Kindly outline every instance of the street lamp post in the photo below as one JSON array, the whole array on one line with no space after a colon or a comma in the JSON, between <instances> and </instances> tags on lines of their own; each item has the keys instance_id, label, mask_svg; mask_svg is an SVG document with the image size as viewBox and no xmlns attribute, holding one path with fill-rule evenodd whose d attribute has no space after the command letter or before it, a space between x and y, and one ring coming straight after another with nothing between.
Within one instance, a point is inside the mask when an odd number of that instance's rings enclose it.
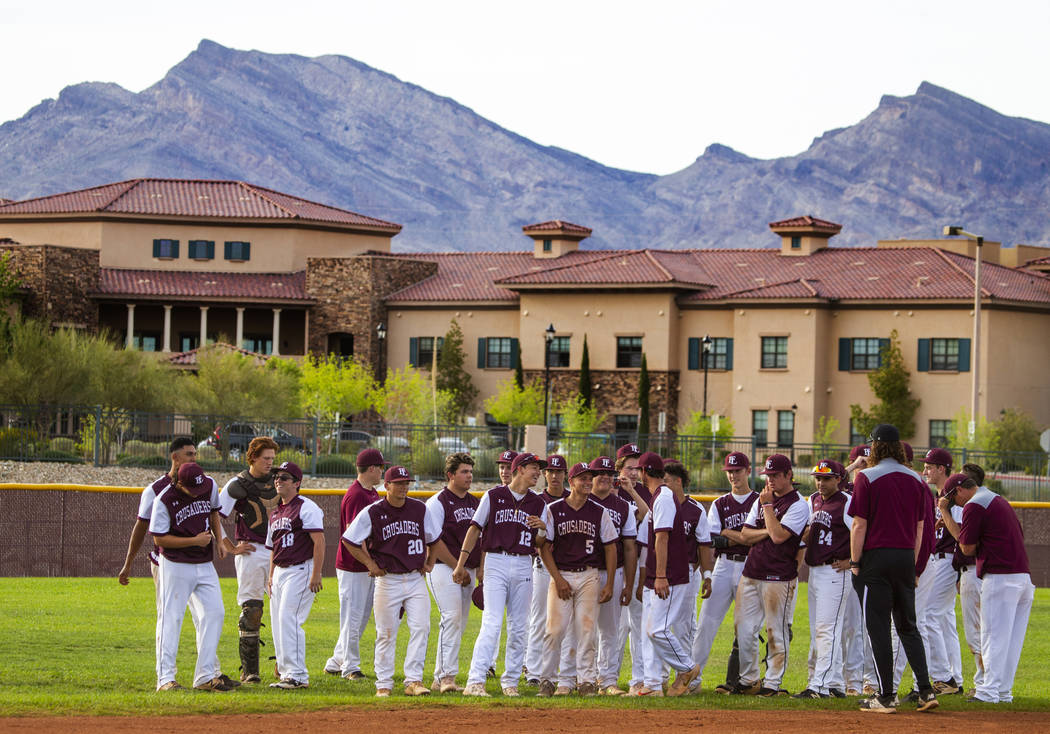
<instances>
[{"instance_id":1,"label":"street lamp post","mask_svg":"<svg viewBox=\"0 0 1050 734\"><path fill-rule=\"evenodd\" d=\"M545 353L544 408L544 426L549 429L549 393L550 371L550 353L552 342L556 332L553 324L550 324L544 332L545 342Z\"/></svg>"},{"instance_id":2,"label":"street lamp post","mask_svg":"<svg viewBox=\"0 0 1050 734\"><path fill-rule=\"evenodd\" d=\"M385 384L385 379L384 359L385 353L385 341L387 334L385 323L381 322L376 326L376 334L378 341L378 364L379 380L380 384Z\"/></svg>"},{"instance_id":3,"label":"street lamp post","mask_svg":"<svg viewBox=\"0 0 1050 734\"><path fill-rule=\"evenodd\" d=\"M710 354L713 342L709 335L705 335L701 340L702 348L702 356L704 372L703 405L703 416L707 418L708 412L708 375Z\"/></svg>"},{"instance_id":4,"label":"street lamp post","mask_svg":"<svg viewBox=\"0 0 1050 734\"><path fill-rule=\"evenodd\" d=\"M949 225L944 227L943 232L945 236L963 236L976 244L974 270L974 318L971 367L972 377L971 412L968 433L971 440L975 438L978 406L980 360L981 310L981 266L984 237L966 231L960 226Z\"/></svg>"}]
</instances>

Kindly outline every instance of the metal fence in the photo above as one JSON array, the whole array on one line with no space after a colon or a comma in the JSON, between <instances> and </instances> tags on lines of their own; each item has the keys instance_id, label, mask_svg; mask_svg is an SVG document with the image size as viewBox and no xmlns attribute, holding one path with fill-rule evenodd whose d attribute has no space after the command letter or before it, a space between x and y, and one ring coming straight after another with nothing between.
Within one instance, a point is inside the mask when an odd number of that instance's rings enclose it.
<instances>
[{"instance_id":1,"label":"metal fence","mask_svg":"<svg viewBox=\"0 0 1050 734\"><path fill-rule=\"evenodd\" d=\"M278 461L292 460L313 476L347 477L356 474L355 456L363 447L379 448L389 462L406 465L417 479L442 478L445 456L454 451L467 451L476 459L475 477L483 482L497 478L496 459L504 448L522 449L525 433L520 427L492 426L396 424L373 422L338 423L307 419L268 421L220 416L113 411L96 406L53 407L0 406L0 460L69 462L149 468L167 467L169 460L168 446L174 437L190 436L198 446L199 462L208 470L236 471L243 467L243 453L252 436L269 435L279 444ZM851 446L838 444L761 445L752 437L714 437L666 433L639 435L553 431L546 452L563 454L570 465L602 455L614 457L617 447L630 440L663 456L680 459L691 472L691 491L707 492L724 490L727 485L721 469L725 455L735 450L751 457L753 478L769 453L788 454L796 468L796 479L807 493L814 488L808 470L822 458L847 462ZM987 472L986 484L1013 500L1050 500L1050 467L1046 453L990 452L949 448L958 468L967 461L981 464ZM915 468L921 471L925 447L915 447Z\"/></svg>"}]
</instances>

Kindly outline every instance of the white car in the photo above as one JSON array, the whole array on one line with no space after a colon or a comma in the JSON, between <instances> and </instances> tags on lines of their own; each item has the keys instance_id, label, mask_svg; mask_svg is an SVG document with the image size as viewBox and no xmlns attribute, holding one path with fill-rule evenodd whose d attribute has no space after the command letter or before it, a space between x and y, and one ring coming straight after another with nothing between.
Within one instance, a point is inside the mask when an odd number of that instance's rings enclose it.
<instances>
[{"instance_id":1,"label":"white car","mask_svg":"<svg viewBox=\"0 0 1050 734\"><path fill-rule=\"evenodd\" d=\"M461 438L454 436L448 437L439 437L435 439L435 444L440 451L447 453L469 453L470 450L468 446Z\"/></svg>"}]
</instances>

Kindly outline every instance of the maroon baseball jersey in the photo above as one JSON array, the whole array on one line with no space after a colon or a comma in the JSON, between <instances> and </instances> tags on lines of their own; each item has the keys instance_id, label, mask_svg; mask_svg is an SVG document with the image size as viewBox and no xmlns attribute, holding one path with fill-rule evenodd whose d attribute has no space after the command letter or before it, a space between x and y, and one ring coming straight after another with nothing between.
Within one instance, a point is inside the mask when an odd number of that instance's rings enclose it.
<instances>
[{"instance_id":1,"label":"maroon baseball jersey","mask_svg":"<svg viewBox=\"0 0 1050 734\"><path fill-rule=\"evenodd\" d=\"M210 476L205 478L212 483L211 491L199 497L189 496L174 486L167 488L155 500L148 532L155 536L170 535L177 537L192 537L211 530L210 513L220 508L218 487ZM193 546L178 548L161 548L160 552L164 557L173 562L198 564L212 561L214 540L205 547Z\"/></svg>"},{"instance_id":2,"label":"maroon baseball jersey","mask_svg":"<svg viewBox=\"0 0 1050 734\"><path fill-rule=\"evenodd\" d=\"M635 483L634 488L639 497L646 503L650 510L652 509L653 496L645 485L641 483ZM631 498L628 493L624 492L624 499L630 502Z\"/></svg>"},{"instance_id":3,"label":"maroon baseball jersey","mask_svg":"<svg viewBox=\"0 0 1050 734\"><path fill-rule=\"evenodd\" d=\"M138 519L142 520L148 523L151 519L152 515L153 505L157 497L172 484L172 479L169 474L164 474L144 489L140 497L140 501L138 511ZM157 565L159 561L160 548L154 544L149 553L149 560L153 565Z\"/></svg>"},{"instance_id":4,"label":"maroon baseball jersey","mask_svg":"<svg viewBox=\"0 0 1050 734\"><path fill-rule=\"evenodd\" d=\"M592 494L590 500L602 506L607 510L617 531L617 568L622 567L624 560L624 538L634 539L637 535L637 522L632 504L613 492L610 492L603 500Z\"/></svg>"},{"instance_id":5,"label":"maroon baseball jersey","mask_svg":"<svg viewBox=\"0 0 1050 734\"><path fill-rule=\"evenodd\" d=\"M480 500L468 492L462 499L446 487L442 491L432 496L427 502L427 513L435 513L435 522L442 528L440 537L454 558L458 559L466 533ZM465 568L476 569L480 565L481 553L481 543L476 543L474 548L465 561Z\"/></svg>"},{"instance_id":6,"label":"maroon baseball jersey","mask_svg":"<svg viewBox=\"0 0 1050 734\"><path fill-rule=\"evenodd\" d=\"M935 530L935 544L932 552L936 554L954 555L957 547L957 542L953 535L942 525ZM935 525L941 518L941 512L939 507L935 501L934 506L934 519ZM943 491L938 493L937 498L943 497Z\"/></svg>"},{"instance_id":7,"label":"maroon baseball jersey","mask_svg":"<svg viewBox=\"0 0 1050 734\"><path fill-rule=\"evenodd\" d=\"M272 559L275 566L285 567L297 565L313 558L314 544L310 532L323 532L323 513L319 506L310 499L298 495L286 504L282 500L270 514L266 543L266 548L273 550Z\"/></svg>"},{"instance_id":8,"label":"maroon baseball jersey","mask_svg":"<svg viewBox=\"0 0 1050 734\"><path fill-rule=\"evenodd\" d=\"M540 495L527 490L520 498L505 485L498 485L487 492L482 498L471 522L483 532L482 540L483 550L487 552L501 552L516 555L532 555L536 552L533 546L534 530L528 526L528 516L541 516L546 505Z\"/></svg>"},{"instance_id":9,"label":"maroon baseball jersey","mask_svg":"<svg viewBox=\"0 0 1050 734\"><path fill-rule=\"evenodd\" d=\"M966 545L976 545L977 576L982 579L986 573L1001 574L1030 573L1028 560L1024 545L1023 531L1014 510L1004 498L982 486L963 507L963 519L959 542Z\"/></svg>"},{"instance_id":10,"label":"maroon baseball jersey","mask_svg":"<svg viewBox=\"0 0 1050 734\"><path fill-rule=\"evenodd\" d=\"M389 573L400 574L423 570L426 558L426 548L440 537L441 529L433 515L428 516L425 503L413 498L406 498L404 506L395 507L385 498L370 505L358 514L342 536L348 544L359 547L368 544L369 553L378 566Z\"/></svg>"},{"instance_id":11,"label":"maroon baseball jersey","mask_svg":"<svg viewBox=\"0 0 1050 734\"><path fill-rule=\"evenodd\" d=\"M851 519L848 513L851 498L840 490L826 499L818 491L810 496L809 539L804 558L807 565L811 567L823 565L835 561L850 559L850 535Z\"/></svg>"},{"instance_id":12,"label":"maroon baseball jersey","mask_svg":"<svg viewBox=\"0 0 1050 734\"><path fill-rule=\"evenodd\" d=\"M546 528L547 538L552 547L552 554L556 567L563 571L576 571L588 568L604 568L604 546L616 542L618 534L607 510L601 505L588 499L579 510L575 509L563 498L546 506L542 515Z\"/></svg>"},{"instance_id":13,"label":"maroon baseball jersey","mask_svg":"<svg viewBox=\"0 0 1050 734\"><path fill-rule=\"evenodd\" d=\"M934 506L933 493L927 489L923 493L923 529L919 553L916 559L916 577L920 576L926 568L935 544L934 517Z\"/></svg>"},{"instance_id":14,"label":"maroon baseball jersey","mask_svg":"<svg viewBox=\"0 0 1050 734\"><path fill-rule=\"evenodd\" d=\"M243 470L228 481L220 494L220 514L224 517L228 517L233 513L235 521L234 539L239 542L243 541L254 544L264 544L268 532L267 509L258 495L274 497L275 492L271 473L259 478L252 475L249 470ZM230 487L241 482L254 490L253 496L236 499L230 495Z\"/></svg>"},{"instance_id":15,"label":"maroon baseball jersey","mask_svg":"<svg viewBox=\"0 0 1050 734\"><path fill-rule=\"evenodd\" d=\"M739 531L744 524L752 506L758 498L758 492L751 491L746 495L735 495L731 492L724 494L712 502L709 515L710 533L719 534L725 529ZM727 555L744 556L749 552L750 546L735 544L731 544L725 548L716 550L716 555Z\"/></svg>"},{"instance_id":16,"label":"maroon baseball jersey","mask_svg":"<svg viewBox=\"0 0 1050 734\"><path fill-rule=\"evenodd\" d=\"M705 514L702 507L698 518L694 509L700 507L687 500L680 504L671 489L662 485L652 496L653 502L652 509L647 518L647 528L648 550L646 560L646 574L644 584L647 588L653 589L656 573L656 533L668 531L668 549L666 565L666 575L669 586L689 583L691 566L696 557L695 549L697 544L710 543L710 537ZM692 546L694 555L689 555Z\"/></svg>"},{"instance_id":17,"label":"maroon baseball jersey","mask_svg":"<svg viewBox=\"0 0 1050 734\"><path fill-rule=\"evenodd\" d=\"M692 564L698 557L698 550L700 545L710 545L710 533L706 513L701 504L687 495L680 509L683 516L683 520L686 537L686 546L687 556ZM703 542L699 539L695 530L701 529L702 525L702 530L707 536L707 541Z\"/></svg>"},{"instance_id":18,"label":"maroon baseball jersey","mask_svg":"<svg viewBox=\"0 0 1050 734\"><path fill-rule=\"evenodd\" d=\"M769 537L764 538L752 546L744 566L743 575L753 579L764 581L789 581L797 577L797 564L796 557L801 541L801 535L809 519L809 509L805 501L795 489L779 497L774 497L773 510L775 516L784 528L790 532L791 537L782 543L777 544ZM765 512L759 500L753 504L745 523L745 527L765 529Z\"/></svg>"},{"instance_id":19,"label":"maroon baseball jersey","mask_svg":"<svg viewBox=\"0 0 1050 734\"><path fill-rule=\"evenodd\" d=\"M914 549L917 523L926 520L927 501L922 494L931 495L927 485L914 471L888 457L874 467L857 472L850 512L856 518L863 518L868 522L863 551L881 548Z\"/></svg>"},{"instance_id":20,"label":"maroon baseball jersey","mask_svg":"<svg viewBox=\"0 0 1050 734\"><path fill-rule=\"evenodd\" d=\"M348 489L341 500L340 507L340 535L344 534L346 530L362 509L379 500L379 496L375 489L363 487L356 479ZM367 568L358 562L340 542L338 546L336 560L336 569L355 572L367 572Z\"/></svg>"}]
</instances>

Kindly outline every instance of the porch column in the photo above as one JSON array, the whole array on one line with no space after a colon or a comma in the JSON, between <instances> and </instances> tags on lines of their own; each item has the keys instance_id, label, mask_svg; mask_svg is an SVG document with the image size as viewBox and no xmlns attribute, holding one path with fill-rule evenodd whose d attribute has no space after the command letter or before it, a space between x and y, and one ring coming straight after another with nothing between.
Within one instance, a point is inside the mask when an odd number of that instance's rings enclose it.
<instances>
[{"instance_id":1,"label":"porch column","mask_svg":"<svg viewBox=\"0 0 1050 734\"><path fill-rule=\"evenodd\" d=\"M207 306L200 306L200 328L199 347L204 347L207 343L207 314L209 307Z\"/></svg>"},{"instance_id":2,"label":"porch column","mask_svg":"<svg viewBox=\"0 0 1050 734\"><path fill-rule=\"evenodd\" d=\"M171 352L171 319L172 305L164 305L164 324L163 347L162 351L166 353Z\"/></svg>"},{"instance_id":3,"label":"porch column","mask_svg":"<svg viewBox=\"0 0 1050 734\"><path fill-rule=\"evenodd\" d=\"M237 348L242 348L243 340L243 320L245 308L243 307L236 307L236 340L234 346Z\"/></svg>"},{"instance_id":4,"label":"porch column","mask_svg":"<svg viewBox=\"0 0 1050 734\"><path fill-rule=\"evenodd\" d=\"M127 324L126 343L125 345L127 349L132 349L134 345L134 316L135 304L128 303L127 306Z\"/></svg>"},{"instance_id":5,"label":"porch column","mask_svg":"<svg viewBox=\"0 0 1050 734\"><path fill-rule=\"evenodd\" d=\"M281 308L273 308L272 350L272 355L279 356L280 320Z\"/></svg>"}]
</instances>

